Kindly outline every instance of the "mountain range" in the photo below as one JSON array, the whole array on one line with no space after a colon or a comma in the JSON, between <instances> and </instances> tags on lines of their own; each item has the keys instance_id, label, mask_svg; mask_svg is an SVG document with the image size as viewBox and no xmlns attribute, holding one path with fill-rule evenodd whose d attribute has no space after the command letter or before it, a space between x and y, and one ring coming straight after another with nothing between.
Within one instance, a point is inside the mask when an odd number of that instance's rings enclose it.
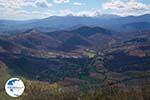
<instances>
[{"instance_id":1,"label":"mountain range","mask_svg":"<svg viewBox=\"0 0 150 100\"><path fill-rule=\"evenodd\" d=\"M66 84L65 78L69 77L70 78L74 78L87 81L86 78L90 79L95 80L94 83L99 81L104 79L108 81L110 76L108 75L112 75L112 83L115 79L114 73L118 74L122 76L119 80L125 79L132 78L134 79L134 75L128 76L126 74L131 71L132 72L137 72L144 73L150 69L149 58L150 54L149 47L150 47L149 40L150 35L148 30L137 32L118 32L108 29L97 26L81 26L81 27L68 30L57 30L43 31L35 28L24 31L19 33L7 35L0 35L0 60L7 65L10 70L14 70L11 72L28 78L33 79L52 82L57 82L61 81ZM138 74L138 77L140 77L144 74ZM108 77L103 79L104 75ZM75 85L76 83L70 83ZM146 76L150 74L146 74Z\"/></svg>"},{"instance_id":2,"label":"mountain range","mask_svg":"<svg viewBox=\"0 0 150 100\"><path fill-rule=\"evenodd\" d=\"M19 21L1 20L0 23L0 79L5 81L11 76L17 76L25 79L32 83L39 82L41 84L55 86L60 86L60 88L64 90L71 89L83 90L84 91L89 90L89 87L95 90L109 87L113 86L117 86L120 88L144 87L143 86L149 85L150 81L150 21L150 15L146 14L148 15L123 17L112 15L108 15L93 17L62 16L54 16L43 19L30 20L26 21ZM0 83L4 83L4 82L0 80ZM0 84L0 88L2 87Z\"/></svg>"},{"instance_id":3,"label":"mountain range","mask_svg":"<svg viewBox=\"0 0 150 100\"><path fill-rule=\"evenodd\" d=\"M146 29L149 30L150 19L150 15L148 14L144 14L146 15L136 16L130 16L124 17L113 15L101 15L94 17L88 17L84 16L80 17L78 16L52 16L47 18L41 19L30 20L24 21L3 20L0 20L0 33L17 33L34 28L41 30L42 30L46 31L51 29L52 30L62 30L67 29L68 31L71 27L71 29L77 26L97 26L105 28L108 28L114 31L125 32L131 32L135 31L144 30ZM146 27L143 27L143 23L144 25L146 22ZM140 26L140 30L139 28Z\"/></svg>"}]
</instances>

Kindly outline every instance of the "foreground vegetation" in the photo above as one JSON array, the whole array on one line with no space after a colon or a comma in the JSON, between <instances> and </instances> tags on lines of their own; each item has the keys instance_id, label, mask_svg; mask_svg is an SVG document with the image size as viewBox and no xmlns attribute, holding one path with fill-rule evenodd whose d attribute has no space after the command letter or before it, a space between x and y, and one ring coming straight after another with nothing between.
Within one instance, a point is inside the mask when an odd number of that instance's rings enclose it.
<instances>
[{"instance_id":1,"label":"foreground vegetation","mask_svg":"<svg viewBox=\"0 0 150 100\"><path fill-rule=\"evenodd\" d=\"M95 77L89 76L88 76L84 73L81 73L80 78L83 82L83 83L77 79L73 80L79 84L73 84L69 86L65 86L59 81L51 83L48 81L37 81L25 78L26 77L16 76L18 77L24 81L26 88L24 93L21 97L17 98L12 98L7 95L4 89L5 82L11 77L15 76L14 75L9 73L10 72L4 63L1 62L0 67L0 100L150 100L150 81L149 72L133 71L124 72L125 75L130 76L132 77L130 78L124 79L120 81L116 81L112 84L110 80L113 75L113 73L109 75L106 75L106 78L102 80L96 80ZM100 58L96 57L95 63L93 59L94 64L102 65ZM91 63L87 68L89 68L93 71L94 70L89 67L93 65ZM108 71L106 72L99 72L103 74L105 74L104 75L108 73ZM62 80L63 82L67 83L70 81L64 80L66 81ZM138 79L140 80L136 79L140 76L143 76L143 75L145 76ZM53 78L57 78L54 75ZM132 83L131 80L135 80ZM102 82L104 83L102 87ZM71 64L75 64L73 63L68 63ZM71 75L70 73L69 71L69 75ZM69 60L65 61L68 62L68 61ZM85 73L85 67L84 71ZM147 76L145 75L148 74ZM87 84L84 83L89 83Z\"/></svg>"},{"instance_id":2,"label":"foreground vegetation","mask_svg":"<svg viewBox=\"0 0 150 100\"><path fill-rule=\"evenodd\" d=\"M25 94L22 96L21 100L150 100L150 87L145 85L146 86L140 87L142 88L137 88L123 89L117 86L112 86L106 87L100 90L90 89L87 91L83 92L79 90L71 88L65 90L56 86L56 83L51 90L47 88L42 88L45 86L40 85L40 88L38 85L32 86L31 85L28 89L27 87Z\"/></svg>"},{"instance_id":3,"label":"foreground vegetation","mask_svg":"<svg viewBox=\"0 0 150 100\"><path fill-rule=\"evenodd\" d=\"M101 88L93 87L92 86L85 91L83 91L79 88L75 87L64 87L60 84L58 83L50 84L46 82L32 81L28 81L30 80L23 79L25 83L26 87L25 91L21 97L17 98L12 98L10 97L6 94L4 89L2 90L0 90L0 100L150 100L150 85L146 83L142 86L126 87L120 87L120 84L118 84L110 86L106 86Z\"/></svg>"}]
</instances>

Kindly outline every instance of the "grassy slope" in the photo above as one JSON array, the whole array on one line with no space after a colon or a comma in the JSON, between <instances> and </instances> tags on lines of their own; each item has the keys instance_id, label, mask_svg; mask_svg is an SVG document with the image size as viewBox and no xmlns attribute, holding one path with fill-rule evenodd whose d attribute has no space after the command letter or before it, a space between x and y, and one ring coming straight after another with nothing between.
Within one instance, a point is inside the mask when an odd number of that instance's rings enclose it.
<instances>
[{"instance_id":1,"label":"grassy slope","mask_svg":"<svg viewBox=\"0 0 150 100\"><path fill-rule=\"evenodd\" d=\"M6 82L11 76L8 72L8 71L7 67L3 64L1 64L0 67L0 89L1 87L0 94L0 99L3 100L15 100L17 99L13 99L8 96L5 91L4 88Z\"/></svg>"},{"instance_id":2,"label":"grassy slope","mask_svg":"<svg viewBox=\"0 0 150 100\"><path fill-rule=\"evenodd\" d=\"M99 91L93 91L92 88L88 90L89 91L83 93L83 92L70 88L68 89L62 88L62 86L57 83L52 84L46 83L48 82L30 81L20 76L16 76L20 78L24 81L26 88L24 94L19 98L11 98L6 94L4 90L0 91L0 100L133 100L134 97L135 99L136 100L149 100L150 98L150 87L145 86L139 89L128 89L122 90L121 88L115 87L107 87L103 89L105 90ZM13 75L10 75L8 72L7 67L3 65L4 66L0 66L0 81L1 87L5 88L4 87L5 82L11 77L13 77ZM89 77L84 79L88 79L89 81ZM90 80L91 82L91 79Z\"/></svg>"},{"instance_id":3,"label":"grassy slope","mask_svg":"<svg viewBox=\"0 0 150 100\"><path fill-rule=\"evenodd\" d=\"M24 98L28 98L26 96L26 94L31 93L31 94L37 90L37 92L40 92L40 94L42 90L42 92L46 91L53 92L53 93L57 92L57 91L60 87L60 85L56 83L52 84L51 84L45 82L41 82L32 80L29 80L23 77L16 75L9 74L9 70L8 70L6 65L1 62L0 63L1 63L0 66L0 100L24 100ZM22 79L24 83L26 88L25 87L25 91L24 93L21 97L17 98L12 98L7 95L5 91L5 83L6 83L8 79L13 78L11 77L16 77L21 79L21 81ZM37 100L37 95L36 98Z\"/></svg>"}]
</instances>

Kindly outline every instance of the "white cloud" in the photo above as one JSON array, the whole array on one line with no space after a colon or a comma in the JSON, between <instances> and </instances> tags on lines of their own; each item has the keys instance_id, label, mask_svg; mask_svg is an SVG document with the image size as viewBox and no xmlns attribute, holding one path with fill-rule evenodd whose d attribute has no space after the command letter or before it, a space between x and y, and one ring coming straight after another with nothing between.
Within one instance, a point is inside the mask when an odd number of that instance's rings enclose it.
<instances>
[{"instance_id":1,"label":"white cloud","mask_svg":"<svg viewBox=\"0 0 150 100\"><path fill-rule=\"evenodd\" d=\"M61 10L58 12L53 13L53 15L58 16L69 16L67 15L72 16L85 16L90 17L97 16L101 14L101 11L99 10L94 10L84 11L74 12L68 9L64 9L66 10Z\"/></svg>"},{"instance_id":2,"label":"white cloud","mask_svg":"<svg viewBox=\"0 0 150 100\"><path fill-rule=\"evenodd\" d=\"M103 10L106 11L110 11L111 13L118 14L123 16L132 15L137 15L144 14L149 11L150 11L150 6L149 4L145 4L137 1L138 0L128 0L127 2L119 0L112 0L109 2L107 2L102 5Z\"/></svg>"},{"instance_id":3,"label":"white cloud","mask_svg":"<svg viewBox=\"0 0 150 100\"><path fill-rule=\"evenodd\" d=\"M29 7L50 7L53 5L46 0L36 0L32 1L22 0L0 0L0 6L2 6L6 8L10 8L14 9L19 8L31 6Z\"/></svg>"},{"instance_id":4,"label":"white cloud","mask_svg":"<svg viewBox=\"0 0 150 100\"><path fill-rule=\"evenodd\" d=\"M0 18L11 19L21 20L32 19L39 18L43 18L51 16L53 16L53 12L49 10L45 11L31 11L21 10L9 9L8 7L6 11L6 8L1 8L3 9L0 9L1 14Z\"/></svg>"},{"instance_id":5,"label":"white cloud","mask_svg":"<svg viewBox=\"0 0 150 100\"><path fill-rule=\"evenodd\" d=\"M76 13L75 16L87 16L91 17L100 15L101 13L101 11L99 10L92 10L88 11L81 11Z\"/></svg>"},{"instance_id":6,"label":"white cloud","mask_svg":"<svg viewBox=\"0 0 150 100\"><path fill-rule=\"evenodd\" d=\"M32 11L23 10L23 7L33 7L37 8L38 7L43 8L47 8L52 6L53 5L46 0L0 0L0 15L1 13L0 18L10 19L8 18L17 19L26 19L41 18L47 17L52 15L52 14L49 10L43 11L36 11L36 9L35 9Z\"/></svg>"},{"instance_id":7,"label":"white cloud","mask_svg":"<svg viewBox=\"0 0 150 100\"><path fill-rule=\"evenodd\" d=\"M0 5L6 8L20 8L20 6L24 6L25 5L23 0L0 0Z\"/></svg>"},{"instance_id":8,"label":"white cloud","mask_svg":"<svg viewBox=\"0 0 150 100\"><path fill-rule=\"evenodd\" d=\"M44 7L42 8L47 7L51 7L53 5L46 0L37 0L33 3L38 7Z\"/></svg>"},{"instance_id":9,"label":"white cloud","mask_svg":"<svg viewBox=\"0 0 150 100\"><path fill-rule=\"evenodd\" d=\"M78 2L74 2L73 5L77 6L81 6L85 4Z\"/></svg>"},{"instance_id":10,"label":"white cloud","mask_svg":"<svg viewBox=\"0 0 150 100\"><path fill-rule=\"evenodd\" d=\"M65 3L69 3L71 1L69 0L53 0L55 4L56 3L58 4Z\"/></svg>"},{"instance_id":11,"label":"white cloud","mask_svg":"<svg viewBox=\"0 0 150 100\"><path fill-rule=\"evenodd\" d=\"M75 13L70 10L66 9L64 10L60 10L59 13L54 14L54 15L59 16L64 16L71 15L75 15L73 14Z\"/></svg>"},{"instance_id":12,"label":"white cloud","mask_svg":"<svg viewBox=\"0 0 150 100\"><path fill-rule=\"evenodd\" d=\"M145 4L136 0L111 0L102 4L102 8L98 10L82 10L77 12L73 11L72 11L68 9L58 11L52 11L48 9L45 9L45 11L41 11L35 8L41 7L39 8L48 8L52 6L52 4L46 0L0 0L0 18L22 19L30 19L39 18L43 18L51 16L64 16L68 15L79 16L91 16L89 17L95 16L103 14L101 13L115 14L123 16L134 15L138 15L150 13L150 4ZM62 3L68 3L71 1L69 0L51 0L55 3L61 4ZM85 5L85 3L75 2L71 2L70 4L72 5L79 6ZM26 10L28 9L24 9L24 7L32 7L33 10L31 11Z\"/></svg>"}]
</instances>

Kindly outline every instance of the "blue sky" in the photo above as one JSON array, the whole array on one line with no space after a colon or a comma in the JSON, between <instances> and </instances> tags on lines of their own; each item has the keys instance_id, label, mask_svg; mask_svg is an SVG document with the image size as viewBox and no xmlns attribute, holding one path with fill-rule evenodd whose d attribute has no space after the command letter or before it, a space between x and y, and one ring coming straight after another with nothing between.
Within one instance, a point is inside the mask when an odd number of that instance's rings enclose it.
<instances>
[{"instance_id":1,"label":"blue sky","mask_svg":"<svg viewBox=\"0 0 150 100\"><path fill-rule=\"evenodd\" d=\"M104 14L114 14L122 16L126 16L133 15L135 16L145 14L150 13L150 0L0 0L0 19L6 19L23 20L34 19L45 18L51 16L64 16L68 15L79 16L91 16L91 17Z\"/></svg>"}]
</instances>

